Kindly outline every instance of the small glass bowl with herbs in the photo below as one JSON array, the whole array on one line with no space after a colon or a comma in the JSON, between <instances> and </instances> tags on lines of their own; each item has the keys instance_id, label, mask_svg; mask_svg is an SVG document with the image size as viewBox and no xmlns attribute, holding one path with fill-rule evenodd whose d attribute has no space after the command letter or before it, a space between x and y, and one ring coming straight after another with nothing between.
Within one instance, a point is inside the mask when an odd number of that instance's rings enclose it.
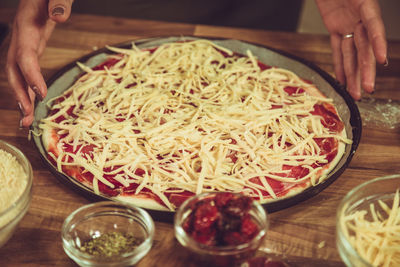
<instances>
[{"instance_id":1,"label":"small glass bowl with herbs","mask_svg":"<svg viewBox=\"0 0 400 267\"><path fill-rule=\"evenodd\" d=\"M267 215L263 207L256 201L251 198L238 193L222 192L214 192L212 193L204 193L193 197L185 201L179 208L175 215L174 222L175 236L181 245L186 248L200 266L239 266L254 255L265 238L268 227Z\"/></svg>"},{"instance_id":2,"label":"small glass bowl with herbs","mask_svg":"<svg viewBox=\"0 0 400 267\"><path fill-rule=\"evenodd\" d=\"M103 201L84 206L76 210L67 217L62 227L62 235L63 247L67 255L80 266L130 266L135 264L147 254L152 246L154 234L154 222L148 213L142 209L129 205L111 201Z\"/></svg>"}]
</instances>

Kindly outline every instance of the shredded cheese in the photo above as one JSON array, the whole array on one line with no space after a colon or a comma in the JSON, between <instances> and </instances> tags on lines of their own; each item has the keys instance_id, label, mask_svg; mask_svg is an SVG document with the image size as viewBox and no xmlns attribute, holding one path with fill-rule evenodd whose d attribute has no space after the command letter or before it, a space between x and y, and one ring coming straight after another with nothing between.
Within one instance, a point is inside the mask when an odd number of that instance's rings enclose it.
<instances>
[{"instance_id":1,"label":"shredded cheese","mask_svg":"<svg viewBox=\"0 0 400 267\"><path fill-rule=\"evenodd\" d=\"M85 72L63 95L62 101L55 101L52 106L53 113L41 121L39 128L56 133L59 138L54 156L60 172L64 166L78 165L94 175L93 188L99 194L97 182L113 187L104 177L107 168L115 168L116 180L126 187L133 183L138 185L136 194L147 188L159 196L167 207L174 208L163 193L185 191L197 193L208 191L242 191L251 196L263 199L262 191L267 191L273 198L277 198L272 187L264 177L283 182L288 187L307 181L317 184L323 180L322 167L316 167L300 180L285 176L284 165L295 166L318 166L326 161L313 138L333 138L342 144L351 142L345 135L344 131L340 133L332 132L322 125L320 116L310 114L315 104L329 103L333 100L317 95L295 93L290 95L285 92L287 86L302 88L306 91L316 87L304 81L292 72L275 67L261 70L254 55L249 51L246 56L239 56L227 49L205 40L171 43L162 45L153 51L139 49L133 44L132 49L109 47L118 61L115 65L97 71L78 63ZM74 153L65 153L66 144L73 148ZM259 177L262 184L254 183L254 179ZM91 151L85 153L83 148L89 146ZM62 115L65 119L57 122ZM137 173L140 168L144 174Z\"/></svg>"},{"instance_id":2,"label":"shredded cheese","mask_svg":"<svg viewBox=\"0 0 400 267\"><path fill-rule=\"evenodd\" d=\"M400 196L398 188L393 198L393 202L391 207L381 200L378 200L377 203L371 203L368 210L360 210L354 211L348 214L343 214L341 221L342 228L345 229L344 234L358 253L363 258L373 266L400 266L400 204L399 200Z\"/></svg>"},{"instance_id":3,"label":"shredded cheese","mask_svg":"<svg viewBox=\"0 0 400 267\"><path fill-rule=\"evenodd\" d=\"M21 165L14 156L4 150L0 149L0 213L1 213L11 206L22 194L26 187L28 181L26 173ZM0 228L3 226L1 222L4 218L0 222Z\"/></svg>"}]
</instances>

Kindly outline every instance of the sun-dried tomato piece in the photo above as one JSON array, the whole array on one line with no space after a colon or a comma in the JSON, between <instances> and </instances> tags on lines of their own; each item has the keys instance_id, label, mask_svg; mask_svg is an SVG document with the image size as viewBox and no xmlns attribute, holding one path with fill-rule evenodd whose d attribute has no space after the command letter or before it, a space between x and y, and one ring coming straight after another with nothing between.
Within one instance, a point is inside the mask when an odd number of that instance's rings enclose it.
<instances>
[{"instance_id":1,"label":"sun-dried tomato piece","mask_svg":"<svg viewBox=\"0 0 400 267\"><path fill-rule=\"evenodd\" d=\"M248 197L244 196L242 197L238 197L231 200L227 203L227 205L223 208L223 212L230 216L243 217L249 210L251 206L251 204L253 200Z\"/></svg>"},{"instance_id":2,"label":"sun-dried tomato piece","mask_svg":"<svg viewBox=\"0 0 400 267\"><path fill-rule=\"evenodd\" d=\"M248 239L246 240L250 240L257 234L258 230L258 227L254 221L248 216L242 220L241 229L241 231L240 232Z\"/></svg>"},{"instance_id":3,"label":"sun-dried tomato piece","mask_svg":"<svg viewBox=\"0 0 400 267\"><path fill-rule=\"evenodd\" d=\"M195 231L204 231L202 232L209 230L217 220L219 217L219 213L217 207L211 204L213 203L209 202L203 202L202 204L198 205L194 214L194 227Z\"/></svg>"},{"instance_id":4,"label":"sun-dried tomato piece","mask_svg":"<svg viewBox=\"0 0 400 267\"><path fill-rule=\"evenodd\" d=\"M210 231L200 232L202 231L193 231L192 236L197 242L210 246L212 246L216 245L216 230L214 229L210 229Z\"/></svg>"},{"instance_id":5,"label":"sun-dried tomato piece","mask_svg":"<svg viewBox=\"0 0 400 267\"><path fill-rule=\"evenodd\" d=\"M237 245L245 243L247 241L240 232L226 232L224 235L223 240L225 245Z\"/></svg>"},{"instance_id":6,"label":"sun-dried tomato piece","mask_svg":"<svg viewBox=\"0 0 400 267\"><path fill-rule=\"evenodd\" d=\"M224 207L230 200L234 198L234 194L229 192L225 192L223 193L217 194L215 198L215 202L216 206L220 209Z\"/></svg>"},{"instance_id":7,"label":"sun-dried tomato piece","mask_svg":"<svg viewBox=\"0 0 400 267\"><path fill-rule=\"evenodd\" d=\"M219 232L223 232L239 231L241 227L242 222L240 217L221 216L220 217L217 224L217 228Z\"/></svg>"}]
</instances>

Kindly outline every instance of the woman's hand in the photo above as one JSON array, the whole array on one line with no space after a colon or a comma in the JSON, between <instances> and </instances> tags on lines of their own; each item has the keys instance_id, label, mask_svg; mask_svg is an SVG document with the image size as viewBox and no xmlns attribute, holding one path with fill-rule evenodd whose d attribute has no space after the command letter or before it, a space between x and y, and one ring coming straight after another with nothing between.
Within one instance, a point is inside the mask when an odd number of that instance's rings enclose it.
<instances>
[{"instance_id":1,"label":"woman's hand","mask_svg":"<svg viewBox=\"0 0 400 267\"><path fill-rule=\"evenodd\" d=\"M20 127L26 127L32 124L33 118L35 96L42 100L47 94L47 86L41 73L38 61L44 50L47 42L56 24L67 20L70 14L73 0L21 0L13 24L13 29L10 46L8 51L6 68L8 80L11 87L14 92L20 109L21 109L22 117L20 121Z\"/></svg>"},{"instance_id":2,"label":"woman's hand","mask_svg":"<svg viewBox=\"0 0 400 267\"><path fill-rule=\"evenodd\" d=\"M316 0L319 9L323 20L330 34L335 75L339 82L346 85L351 96L356 100L361 99L361 88L370 93L374 92L376 71L376 61L381 64L388 64L387 57L387 46L384 25L382 20L378 0Z\"/></svg>"}]
</instances>

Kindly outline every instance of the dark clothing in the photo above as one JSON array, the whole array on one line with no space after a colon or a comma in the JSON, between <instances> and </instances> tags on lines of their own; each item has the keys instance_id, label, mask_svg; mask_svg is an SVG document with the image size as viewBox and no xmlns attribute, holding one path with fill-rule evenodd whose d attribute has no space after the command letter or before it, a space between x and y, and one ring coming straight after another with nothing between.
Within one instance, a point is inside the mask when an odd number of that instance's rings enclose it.
<instances>
[{"instance_id":1,"label":"dark clothing","mask_svg":"<svg viewBox=\"0 0 400 267\"><path fill-rule=\"evenodd\" d=\"M187 0L76 0L72 7L72 13L88 13L104 15L144 19L201 24L241 27L271 30L291 31L295 31L296 29L302 4L302 0L277 0L273 1L261 0L201 0L197 1Z\"/></svg>"}]
</instances>

